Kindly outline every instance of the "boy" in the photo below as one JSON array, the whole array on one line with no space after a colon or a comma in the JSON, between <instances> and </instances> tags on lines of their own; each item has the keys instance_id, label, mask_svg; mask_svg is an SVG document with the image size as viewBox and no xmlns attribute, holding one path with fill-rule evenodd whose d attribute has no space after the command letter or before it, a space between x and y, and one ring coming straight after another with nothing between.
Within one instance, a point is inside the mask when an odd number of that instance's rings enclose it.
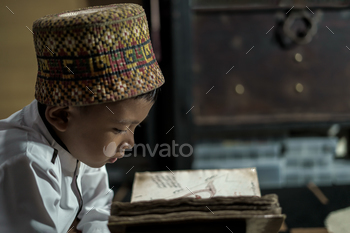
<instances>
[{"instance_id":1,"label":"boy","mask_svg":"<svg viewBox=\"0 0 350 233\"><path fill-rule=\"evenodd\" d=\"M114 4L106 6L89 7L69 12L46 16L35 21L33 25L34 40L38 63L38 72L35 90L35 99L32 103L0 122L0 232L66 232L74 227L83 232L109 232L107 225L113 193L109 188L105 164L114 162L123 156L124 150L134 146L134 130L146 117L156 99L159 88L165 82L152 50L146 17L143 8L135 4ZM79 224L72 224L75 219Z\"/></svg>"}]
</instances>

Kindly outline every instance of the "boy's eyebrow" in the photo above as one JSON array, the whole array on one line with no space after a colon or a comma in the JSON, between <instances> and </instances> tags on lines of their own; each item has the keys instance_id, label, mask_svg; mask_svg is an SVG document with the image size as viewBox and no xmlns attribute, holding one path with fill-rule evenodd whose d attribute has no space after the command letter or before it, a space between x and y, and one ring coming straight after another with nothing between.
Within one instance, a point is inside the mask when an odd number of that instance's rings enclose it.
<instances>
[{"instance_id":1,"label":"boy's eyebrow","mask_svg":"<svg viewBox=\"0 0 350 233\"><path fill-rule=\"evenodd\" d=\"M141 122L136 121L124 120L119 120L118 123L125 124L138 124Z\"/></svg>"},{"instance_id":2,"label":"boy's eyebrow","mask_svg":"<svg viewBox=\"0 0 350 233\"><path fill-rule=\"evenodd\" d=\"M133 121L125 119L121 120L119 120L118 123L125 124L140 124L140 122L138 121ZM145 119L142 121L145 121L149 116L148 114Z\"/></svg>"}]
</instances>

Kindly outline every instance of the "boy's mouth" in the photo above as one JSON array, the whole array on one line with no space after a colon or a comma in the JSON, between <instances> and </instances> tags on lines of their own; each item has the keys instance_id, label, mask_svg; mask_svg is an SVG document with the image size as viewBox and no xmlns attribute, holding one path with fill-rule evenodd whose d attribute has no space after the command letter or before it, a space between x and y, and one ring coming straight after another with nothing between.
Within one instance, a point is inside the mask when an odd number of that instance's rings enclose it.
<instances>
[{"instance_id":1,"label":"boy's mouth","mask_svg":"<svg viewBox=\"0 0 350 233\"><path fill-rule=\"evenodd\" d=\"M122 153L118 153L117 156L115 156L111 158L108 160L110 163L114 163L115 162L119 159L124 157L124 150Z\"/></svg>"},{"instance_id":2,"label":"boy's mouth","mask_svg":"<svg viewBox=\"0 0 350 233\"><path fill-rule=\"evenodd\" d=\"M120 153L115 154L117 155L113 157L110 158L113 159L119 159L124 157L125 153L124 151Z\"/></svg>"},{"instance_id":3,"label":"boy's mouth","mask_svg":"<svg viewBox=\"0 0 350 233\"><path fill-rule=\"evenodd\" d=\"M112 158L107 161L111 163L112 163L116 162L118 158Z\"/></svg>"}]
</instances>

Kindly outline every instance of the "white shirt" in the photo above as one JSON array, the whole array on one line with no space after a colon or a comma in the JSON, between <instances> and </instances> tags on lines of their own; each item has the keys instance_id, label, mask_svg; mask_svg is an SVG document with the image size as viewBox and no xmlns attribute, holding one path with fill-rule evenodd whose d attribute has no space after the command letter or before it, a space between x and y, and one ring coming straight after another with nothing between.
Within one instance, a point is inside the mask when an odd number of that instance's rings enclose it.
<instances>
[{"instance_id":1,"label":"white shirt","mask_svg":"<svg viewBox=\"0 0 350 233\"><path fill-rule=\"evenodd\" d=\"M110 207L114 192L109 189L108 176L105 166L98 168L92 168L76 159L55 141L46 127L39 114L36 99L33 102L8 118L0 121L0 233L32 232L59 233L68 231L80 208L79 202L81 202L81 210L77 217L81 220L76 228L84 233L110 232L107 226L110 211ZM77 177L76 182L73 175Z\"/></svg>"}]
</instances>

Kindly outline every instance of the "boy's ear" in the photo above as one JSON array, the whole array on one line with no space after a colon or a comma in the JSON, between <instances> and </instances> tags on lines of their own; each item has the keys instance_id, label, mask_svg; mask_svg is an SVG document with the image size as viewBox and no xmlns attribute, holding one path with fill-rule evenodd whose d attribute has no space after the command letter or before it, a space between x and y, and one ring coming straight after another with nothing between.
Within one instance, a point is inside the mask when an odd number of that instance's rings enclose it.
<instances>
[{"instance_id":1,"label":"boy's ear","mask_svg":"<svg viewBox=\"0 0 350 233\"><path fill-rule=\"evenodd\" d=\"M61 132L65 132L67 128L68 124L68 114L69 107L61 106L47 106L46 110L45 111L45 116L48 122L59 131Z\"/></svg>"}]
</instances>

